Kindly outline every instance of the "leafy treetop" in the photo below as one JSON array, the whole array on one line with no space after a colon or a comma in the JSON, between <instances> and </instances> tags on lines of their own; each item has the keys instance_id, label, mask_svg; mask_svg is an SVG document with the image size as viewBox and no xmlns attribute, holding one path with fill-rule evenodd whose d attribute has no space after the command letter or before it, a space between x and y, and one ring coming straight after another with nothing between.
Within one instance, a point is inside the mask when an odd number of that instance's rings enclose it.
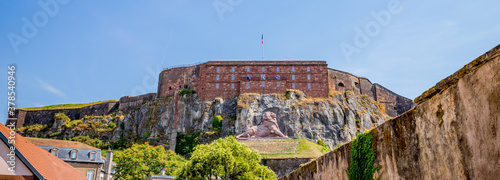
<instances>
[{"instance_id":1,"label":"leafy treetop","mask_svg":"<svg viewBox=\"0 0 500 180\"><path fill-rule=\"evenodd\" d=\"M164 167L166 175L170 175L175 176L175 172L185 163L185 159L170 150L167 151L161 146L154 147L150 146L148 142L144 144L133 144L132 147L123 151L118 151L114 157L114 160L117 165L115 168L116 173L115 173L114 177L118 179L126 180L133 179L145 179L151 175L156 175L160 174L160 172Z\"/></svg>"},{"instance_id":2,"label":"leafy treetop","mask_svg":"<svg viewBox=\"0 0 500 180\"><path fill-rule=\"evenodd\" d=\"M198 145L192 155L190 160L183 166L179 173L178 179L211 179L215 177L218 177L225 180L232 179L276 179L274 172L267 167L259 164L260 160L260 157L257 152L251 150L246 146L237 142L234 137L230 136L223 139L220 139L208 145Z\"/></svg>"}]
</instances>

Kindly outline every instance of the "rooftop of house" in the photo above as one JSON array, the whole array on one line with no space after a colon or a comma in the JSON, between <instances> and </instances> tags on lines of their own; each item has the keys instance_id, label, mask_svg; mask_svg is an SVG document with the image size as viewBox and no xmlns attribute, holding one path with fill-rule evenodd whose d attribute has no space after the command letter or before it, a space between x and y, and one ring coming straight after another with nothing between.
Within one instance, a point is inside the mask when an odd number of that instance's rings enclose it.
<instances>
[{"instance_id":1,"label":"rooftop of house","mask_svg":"<svg viewBox=\"0 0 500 180\"><path fill-rule=\"evenodd\" d=\"M60 140L52 139L36 138L26 137L27 140L34 144L38 146L58 147L66 148L81 149L97 150L101 150L99 149L94 147L80 142L72 141Z\"/></svg>"},{"instance_id":2,"label":"rooftop of house","mask_svg":"<svg viewBox=\"0 0 500 180\"><path fill-rule=\"evenodd\" d=\"M67 162L74 162L95 163L101 164L105 162L103 161L101 154L101 150L83 143L72 141L57 140L53 139L31 138L25 138L32 143L45 150L50 153L53 150L57 151L57 157ZM71 158L71 152L74 151L77 153L76 158ZM91 159L91 154L94 154L95 159Z\"/></svg>"},{"instance_id":3,"label":"rooftop of house","mask_svg":"<svg viewBox=\"0 0 500 180\"><path fill-rule=\"evenodd\" d=\"M16 156L21 159L26 166L32 171L34 175L40 179L70 179L75 180L82 179L86 179L84 175L79 171L60 159L54 156L50 153L35 145L19 134L15 133L15 141L14 145L16 148ZM11 144L7 144L7 137L10 137L11 130L7 127L1 124L0 125L0 129L2 142L8 146Z\"/></svg>"}]
</instances>

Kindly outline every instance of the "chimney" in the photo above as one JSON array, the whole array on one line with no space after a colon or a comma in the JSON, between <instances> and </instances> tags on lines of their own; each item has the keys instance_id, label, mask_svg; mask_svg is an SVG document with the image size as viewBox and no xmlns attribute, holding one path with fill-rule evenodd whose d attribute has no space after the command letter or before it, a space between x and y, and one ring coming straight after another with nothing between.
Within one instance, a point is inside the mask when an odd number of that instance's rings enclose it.
<instances>
[{"instance_id":1,"label":"chimney","mask_svg":"<svg viewBox=\"0 0 500 180\"><path fill-rule=\"evenodd\" d=\"M110 150L107 151L105 166L104 169L105 172L103 180L111 180L112 163L113 156L113 152Z\"/></svg>"},{"instance_id":2,"label":"chimney","mask_svg":"<svg viewBox=\"0 0 500 180\"><path fill-rule=\"evenodd\" d=\"M165 169L162 169L161 171L161 175L164 176L165 176Z\"/></svg>"}]
</instances>

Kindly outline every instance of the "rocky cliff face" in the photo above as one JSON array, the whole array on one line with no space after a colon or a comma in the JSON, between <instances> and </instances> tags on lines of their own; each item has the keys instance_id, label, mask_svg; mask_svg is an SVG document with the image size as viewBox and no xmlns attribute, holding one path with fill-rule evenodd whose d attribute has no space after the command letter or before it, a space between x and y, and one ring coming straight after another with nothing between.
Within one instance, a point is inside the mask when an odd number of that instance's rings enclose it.
<instances>
[{"instance_id":1,"label":"rocky cliff face","mask_svg":"<svg viewBox=\"0 0 500 180\"><path fill-rule=\"evenodd\" d=\"M213 131L212 124L213 117L219 115L223 116L222 129L219 135L223 136L242 133L248 128L259 124L264 110L272 108L276 113L280 129L284 134L290 137L301 136L313 140L321 139L331 148L341 143L347 142L354 138L356 134L376 126L384 122L389 116L385 114L383 105L364 95L355 95L351 92L347 91L343 93L331 91L329 98L306 98L301 91L288 91L287 94L269 94L265 95L253 94L243 94L227 100L218 99L203 102L196 94L177 95L173 97L155 99L143 102L139 108L126 112L118 112L115 116L103 117L89 117L81 119L81 122L69 121L77 124L66 128L63 121L57 121L42 131L33 130L29 131L25 129L22 135L33 136L49 136L55 132L61 132L60 138L70 138L77 135L89 135L97 137L103 140L116 141L123 139L130 142L135 141L149 141L154 144L162 145L170 149L175 149L177 133L189 133ZM111 130L109 125L110 121L117 125ZM103 129L96 133L96 129Z\"/></svg>"},{"instance_id":2,"label":"rocky cliff face","mask_svg":"<svg viewBox=\"0 0 500 180\"><path fill-rule=\"evenodd\" d=\"M388 121L369 132L373 140L371 146L376 156L373 165L382 167L373 175L382 179L497 179L500 175L500 90L500 45L499 45L473 61L452 75L438 83L415 100L419 104L415 108L395 118ZM352 164L351 155L353 144L349 143L320 157L289 174L281 179L348 179L346 172Z\"/></svg>"}]
</instances>

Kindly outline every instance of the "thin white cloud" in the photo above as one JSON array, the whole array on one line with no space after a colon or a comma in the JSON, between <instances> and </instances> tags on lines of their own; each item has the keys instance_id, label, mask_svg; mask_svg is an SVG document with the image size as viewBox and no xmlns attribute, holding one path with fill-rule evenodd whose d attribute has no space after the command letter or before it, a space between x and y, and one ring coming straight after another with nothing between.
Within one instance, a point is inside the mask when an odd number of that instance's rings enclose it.
<instances>
[{"instance_id":1,"label":"thin white cloud","mask_svg":"<svg viewBox=\"0 0 500 180\"><path fill-rule=\"evenodd\" d=\"M66 96L66 94L60 90L56 88L50 84L46 82L35 76L34 78L39 82L41 88L53 94L62 98L65 98Z\"/></svg>"}]
</instances>

